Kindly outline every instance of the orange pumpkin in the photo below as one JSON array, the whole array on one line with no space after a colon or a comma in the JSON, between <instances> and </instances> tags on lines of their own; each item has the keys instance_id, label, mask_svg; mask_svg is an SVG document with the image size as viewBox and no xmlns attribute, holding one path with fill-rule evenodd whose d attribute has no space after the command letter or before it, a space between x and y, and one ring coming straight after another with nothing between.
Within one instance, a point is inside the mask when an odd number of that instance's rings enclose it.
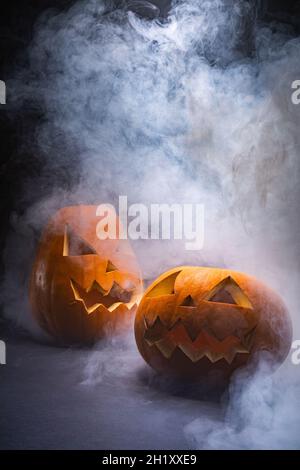
<instances>
[{"instance_id":1,"label":"orange pumpkin","mask_svg":"<svg viewBox=\"0 0 300 470\"><path fill-rule=\"evenodd\" d=\"M256 351L268 350L273 361L277 364L283 361L287 355L291 344L291 323L287 310L279 296L275 292L253 277L238 272L222 269L199 267L178 267L161 275L145 292L138 309L135 321L135 335L138 348L145 361L158 371L197 378L218 377L228 379L235 369L248 363Z\"/></svg>"},{"instance_id":2,"label":"orange pumpkin","mask_svg":"<svg viewBox=\"0 0 300 470\"><path fill-rule=\"evenodd\" d=\"M127 240L115 239L100 240L97 236L96 227L100 219L96 215L96 206L79 206L61 208L49 222L41 238L32 272L30 287L30 300L34 317L47 332L64 343L89 343L103 337L109 332L114 332L125 327L128 323L128 319L135 313L137 299L141 292L142 284L138 264ZM117 234L120 228L117 217Z\"/></svg>"}]
</instances>

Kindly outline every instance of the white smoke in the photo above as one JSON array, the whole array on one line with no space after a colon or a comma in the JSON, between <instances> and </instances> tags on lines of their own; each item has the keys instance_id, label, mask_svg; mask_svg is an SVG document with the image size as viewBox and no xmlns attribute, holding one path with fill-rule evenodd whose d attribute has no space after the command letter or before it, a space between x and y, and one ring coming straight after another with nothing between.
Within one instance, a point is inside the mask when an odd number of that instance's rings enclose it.
<instances>
[{"instance_id":1,"label":"white smoke","mask_svg":"<svg viewBox=\"0 0 300 470\"><path fill-rule=\"evenodd\" d=\"M126 334L109 337L103 341L101 341L94 346L87 363L83 364L83 378L80 385L94 387L112 378L116 377L126 382L132 381L136 375L137 371L143 366L143 360L137 353L137 349L133 337L133 324L130 331Z\"/></svg>"},{"instance_id":2,"label":"white smoke","mask_svg":"<svg viewBox=\"0 0 300 470\"><path fill-rule=\"evenodd\" d=\"M47 218L55 209L70 203L85 203L117 202L118 195L128 195L129 203L192 202L205 204L205 243L202 251L187 253L180 241L139 241L134 244L145 279L151 279L170 267L186 263L228 267L245 271L260 278L277 290L286 302L293 319L295 338L299 337L299 236L298 205L300 108L291 103L291 83L300 77L300 40L293 38L288 26L255 24L255 10L252 2L223 0L191 0L175 2L166 22L144 20L124 11L112 12L101 0L85 0L63 12L48 11L38 21L29 54L29 68L19 71L8 85L14 88L15 107L32 102L45 116L35 130L35 140L26 143L43 163L42 174L24 185L24 199L29 205L27 213L13 225L6 254L6 276L2 289L5 314L27 328L31 328L21 301L26 298L26 284L34 249L33 241ZM263 372L255 380L237 379L232 389L226 427L212 421L210 438L204 444L213 447L295 447L294 431L300 422L294 420L292 410L298 411L295 396L298 385L289 380L293 373L286 363L274 378L265 380ZM194 445L202 447L205 425L200 417L186 428L187 436ZM95 350L83 381L93 383L101 374L101 354ZM287 373L288 393L287 398L280 395L282 376ZM254 400L257 419L249 418L247 411L253 407ZM241 431L236 431L236 414L242 424ZM292 422L287 435L281 430ZM137 352L129 346L128 357ZM269 430L264 441L260 438L266 432L264 426Z\"/></svg>"},{"instance_id":3,"label":"white smoke","mask_svg":"<svg viewBox=\"0 0 300 470\"><path fill-rule=\"evenodd\" d=\"M283 366L273 377L268 369L267 362L262 362L256 371L241 371L232 381L229 393L229 400L225 407L224 418L218 421L201 416L193 421L185 427L185 435L192 448L201 449L237 449L241 450L250 449L258 449L262 450L271 449L299 449L300 443L299 433L300 425L300 417L298 412L300 401L300 385L298 376L291 378L291 369L288 373Z\"/></svg>"}]
</instances>

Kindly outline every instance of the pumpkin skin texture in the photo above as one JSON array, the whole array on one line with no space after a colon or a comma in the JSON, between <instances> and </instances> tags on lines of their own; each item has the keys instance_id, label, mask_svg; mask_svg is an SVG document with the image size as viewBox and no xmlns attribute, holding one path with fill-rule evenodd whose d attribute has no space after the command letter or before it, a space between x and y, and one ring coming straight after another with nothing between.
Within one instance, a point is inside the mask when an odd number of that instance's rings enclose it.
<instances>
[{"instance_id":1,"label":"pumpkin skin texture","mask_svg":"<svg viewBox=\"0 0 300 470\"><path fill-rule=\"evenodd\" d=\"M42 328L60 342L66 344L87 344L126 328L135 312L142 289L141 277L136 258L127 240L115 239L100 240L97 236L96 227L100 219L96 215L96 206L79 205L62 208L51 218L41 237L31 275L29 295L33 316ZM119 233L120 226L117 218L117 233Z\"/></svg>"},{"instance_id":2,"label":"pumpkin skin texture","mask_svg":"<svg viewBox=\"0 0 300 470\"><path fill-rule=\"evenodd\" d=\"M273 291L255 278L239 272L215 268L182 266L164 273L148 287L139 305L135 320L135 335L138 348L144 360L158 372L197 380L206 379L227 381L236 369L249 363L257 351L267 350L270 354L272 364L277 365L284 360L290 349L292 334L291 322L286 308L279 296Z\"/></svg>"}]
</instances>

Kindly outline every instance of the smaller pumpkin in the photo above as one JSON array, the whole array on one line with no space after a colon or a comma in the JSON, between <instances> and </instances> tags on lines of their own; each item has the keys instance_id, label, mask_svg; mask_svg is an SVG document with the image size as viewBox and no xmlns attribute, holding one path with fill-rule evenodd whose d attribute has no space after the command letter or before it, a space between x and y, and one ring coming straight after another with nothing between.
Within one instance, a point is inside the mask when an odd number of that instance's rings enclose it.
<instances>
[{"instance_id":1,"label":"smaller pumpkin","mask_svg":"<svg viewBox=\"0 0 300 470\"><path fill-rule=\"evenodd\" d=\"M287 356L291 343L292 328L288 312L280 297L268 287L253 277L239 272L223 269L204 267L178 267L161 275L145 292L138 309L135 321L135 335L138 348L145 361L159 372L188 376L194 379L207 378L211 376L228 379L236 369L249 363L256 352L264 350L269 352L274 364L280 364Z\"/></svg>"},{"instance_id":2,"label":"smaller pumpkin","mask_svg":"<svg viewBox=\"0 0 300 470\"><path fill-rule=\"evenodd\" d=\"M43 232L32 271L29 294L33 315L42 328L63 343L90 343L129 326L129 320L133 318L142 289L141 275L137 261L128 240L116 239L100 240L97 236L97 226L99 219L96 215L97 206L88 206L81 205L62 208L51 219ZM120 224L116 217L118 234L120 231Z\"/></svg>"}]
</instances>

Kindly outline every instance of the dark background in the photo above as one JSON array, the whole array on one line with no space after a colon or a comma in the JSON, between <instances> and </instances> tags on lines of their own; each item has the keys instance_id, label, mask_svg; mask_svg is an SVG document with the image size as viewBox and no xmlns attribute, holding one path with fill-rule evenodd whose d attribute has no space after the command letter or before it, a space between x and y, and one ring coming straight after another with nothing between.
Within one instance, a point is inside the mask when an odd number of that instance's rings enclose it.
<instances>
[{"instance_id":1,"label":"dark background","mask_svg":"<svg viewBox=\"0 0 300 470\"><path fill-rule=\"evenodd\" d=\"M160 383L148 385L152 379L143 368L136 374L135 353L124 357L125 373L121 378L112 374L92 386L82 384L82 372L84 364L94 365L90 350L64 349L34 342L26 338L15 337L9 326L2 324L0 310L0 325L1 339L7 340L8 365L0 368L0 448L5 449L59 448L116 449L133 447L137 449L155 448L168 449L184 449L187 445L182 429L198 415L205 418L212 418L223 427L223 409L213 400L200 402L193 399L194 395L187 399L181 400L181 390L175 388L171 394ZM4 248L12 212L22 214L37 196L33 186L32 194L24 196L23 185L30 180L38 181L38 175L43 172L43 162L28 144L34 137L36 123L46 117L29 102L13 112L10 108L10 88L7 92L7 105L0 105L0 127L1 131L0 148L0 176L1 200L0 247L1 255ZM26 51L33 37L35 21L43 11L50 8L58 10L67 9L75 0L43 0L21 1L11 0L0 6L0 46L1 50L0 79L8 82L20 68L26 69L28 62ZM278 22L287 24L297 36L300 32L300 2L281 0L250 1L255 14L245 20L245 28L240 47L245 56L254 54L251 32L256 21L267 22L275 29ZM160 21L166 21L170 0L153 0L157 8L145 4L141 5L138 0L111 4L111 8L130 8L149 18L160 17ZM111 362L114 369L114 355L124 355L122 344L114 350L103 351L103 364ZM96 368L95 375L96 380L102 372ZM67 179L60 182L62 186L68 187Z\"/></svg>"},{"instance_id":2,"label":"dark background","mask_svg":"<svg viewBox=\"0 0 300 470\"><path fill-rule=\"evenodd\" d=\"M32 201L22 200L22 187L24 182L36 177L42 170L42 163L28 147L23 144L25 140L30 142L30 136L34 137L35 122L43 118L40 111L34 108L28 103L19 110L12 113L9 109L10 92L8 88L7 93L7 105L0 105L0 127L1 131L0 148L0 186L1 190L0 209L1 214L0 235L0 253L4 249L9 223L10 215L12 211L22 214L29 202L33 202L36 195L32 194ZM26 68L27 62L26 51L33 37L35 21L43 11L50 8L56 10L66 9L73 4L75 0L39 0L23 1L11 0L7 2L1 2L0 27L0 49L1 53L0 72L0 79L6 81L12 76L20 66ZM297 36L300 32L300 2L289 0L251 0L250 2L255 12L254 19L245 22L245 32L242 47L245 54L252 54L251 31L255 21L261 21L273 23L275 27L277 21L288 24ZM152 8L150 3L139 0L114 0L109 9L122 8L129 8L150 20L158 16L161 21L166 21L171 0L151 0ZM61 181L62 186L67 185L68 181ZM0 276L4 271L0 265Z\"/></svg>"}]
</instances>

